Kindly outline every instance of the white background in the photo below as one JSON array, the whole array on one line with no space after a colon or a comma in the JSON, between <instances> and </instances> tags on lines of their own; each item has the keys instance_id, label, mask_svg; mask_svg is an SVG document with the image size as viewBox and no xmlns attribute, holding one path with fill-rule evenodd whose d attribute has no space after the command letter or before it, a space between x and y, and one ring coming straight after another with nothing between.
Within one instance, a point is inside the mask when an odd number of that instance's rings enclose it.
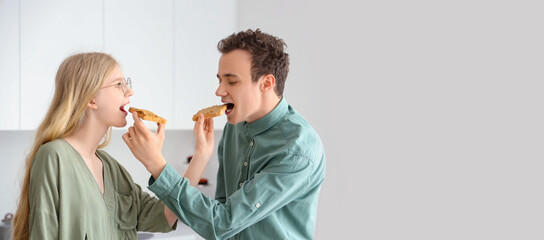
<instances>
[{"instance_id":1,"label":"white background","mask_svg":"<svg viewBox=\"0 0 544 240\"><path fill-rule=\"evenodd\" d=\"M539 1L346 1L296 1L280 0L260 1L240 0L238 29L258 28L286 39L291 57L291 70L286 86L286 99L309 120L322 137L327 153L327 174L320 199L316 239L429 239L544 239L544 192L543 115L544 60L543 3Z\"/></svg>"}]
</instances>

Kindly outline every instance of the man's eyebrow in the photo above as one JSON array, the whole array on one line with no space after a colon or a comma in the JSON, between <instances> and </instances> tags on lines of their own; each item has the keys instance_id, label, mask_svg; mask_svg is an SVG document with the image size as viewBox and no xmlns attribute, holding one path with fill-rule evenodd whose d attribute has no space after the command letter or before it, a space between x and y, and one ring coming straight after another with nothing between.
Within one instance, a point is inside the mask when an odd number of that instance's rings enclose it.
<instances>
[{"instance_id":1,"label":"man's eyebrow","mask_svg":"<svg viewBox=\"0 0 544 240\"><path fill-rule=\"evenodd\" d=\"M235 74L231 73L228 73L221 75L226 78L231 78L240 79L238 78L240 77ZM221 78L219 74L217 74L217 78L219 79Z\"/></svg>"}]
</instances>

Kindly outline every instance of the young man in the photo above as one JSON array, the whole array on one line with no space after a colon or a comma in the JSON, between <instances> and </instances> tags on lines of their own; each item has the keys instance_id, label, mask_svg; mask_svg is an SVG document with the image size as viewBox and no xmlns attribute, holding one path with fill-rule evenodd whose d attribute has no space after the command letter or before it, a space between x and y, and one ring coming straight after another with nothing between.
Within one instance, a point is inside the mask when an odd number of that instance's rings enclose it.
<instances>
[{"instance_id":1,"label":"young man","mask_svg":"<svg viewBox=\"0 0 544 240\"><path fill-rule=\"evenodd\" d=\"M218 148L219 167L215 200L206 197L189 184L195 180L183 178L165 161L160 152L162 142L161 133L151 134L136 116L134 125L124 137L130 149L152 175L149 188L186 224L206 239L313 239L319 191L325 175L325 153L319 136L305 119L289 105L283 97L283 90L288 72L289 62L288 54L284 52L285 43L279 38L263 33L259 29L240 32L220 41L217 47L222 54L217 75L219 83L216 93L228 107L226 113L228 121ZM213 150L213 120L202 121L202 114L195 126L196 147L194 156L185 176L200 177Z\"/></svg>"}]
</instances>

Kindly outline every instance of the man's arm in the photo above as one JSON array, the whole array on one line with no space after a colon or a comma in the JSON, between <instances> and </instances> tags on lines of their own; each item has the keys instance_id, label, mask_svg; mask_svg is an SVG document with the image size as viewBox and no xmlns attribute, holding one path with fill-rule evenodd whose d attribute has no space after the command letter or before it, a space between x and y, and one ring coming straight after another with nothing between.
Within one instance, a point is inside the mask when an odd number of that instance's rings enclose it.
<instances>
[{"instance_id":1,"label":"man's arm","mask_svg":"<svg viewBox=\"0 0 544 240\"><path fill-rule=\"evenodd\" d=\"M222 203L226 203L226 191L224 183L224 179L223 148L225 134L223 134L223 136L219 143L217 152L218 160L219 164L217 173L216 178L217 183L215 191L215 199Z\"/></svg>"},{"instance_id":2,"label":"man's arm","mask_svg":"<svg viewBox=\"0 0 544 240\"><path fill-rule=\"evenodd\" d=\"M266 167L249 180L245 182L239 190L234 193L223 203L205 196L197 189L191 186L186 178L182 178L170 165L166 166L156 181L150 183L149 189L157 195L168 207L174 211L179 218L200 235L207 239L221 239L230 237L265 218L290 202L304 194L307 190L310 176L315 167L312 161L300 156L287 156L270 160Z\"/></svg>"}]
</instances>

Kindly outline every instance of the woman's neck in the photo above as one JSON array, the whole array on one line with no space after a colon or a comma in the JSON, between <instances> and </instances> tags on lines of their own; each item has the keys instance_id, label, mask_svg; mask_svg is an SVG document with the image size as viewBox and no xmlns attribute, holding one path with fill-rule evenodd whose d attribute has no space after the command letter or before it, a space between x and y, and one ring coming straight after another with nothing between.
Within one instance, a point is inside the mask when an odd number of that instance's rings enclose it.
<instances>
[{"instance_id":1,"label":"woman's neck","mask_svg":"<svg viewBox=\"0 0 544 240\"><path fill-rule=\"evenodd\" d=\"M92 158L97 150L98 146L108 130L108 127L102 127L90 126L93 124L85 124L78 129L72 134L64 138L67 142L71 144L83 157L88 158Z\"/></svg>"}]
</instances>

